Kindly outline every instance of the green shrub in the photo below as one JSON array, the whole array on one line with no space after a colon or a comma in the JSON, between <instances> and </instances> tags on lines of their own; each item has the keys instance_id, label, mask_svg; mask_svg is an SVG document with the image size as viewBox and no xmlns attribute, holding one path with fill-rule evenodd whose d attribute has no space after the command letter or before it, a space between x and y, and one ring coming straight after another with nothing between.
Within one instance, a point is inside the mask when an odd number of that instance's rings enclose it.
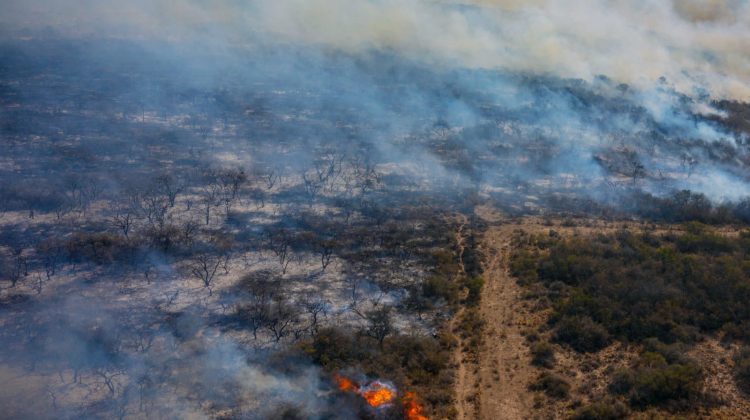
<instances>
[{"instance_id":1,"label":"green shrub","mask_svg":"<svg viewBox=\"0 0 750 420\"><path fill-rule=\"evenodd\" d=\"M542 372L537 378L529 387L532 391L542 391L551 398L560 399L568 398L571 386L564 377L551 372Z\"/></svg>"},{"instance_id":2,"label":"green shrub","mask_svg":"<svg viewBox=\"0 0 750 420\"><path fill-rule=\"evenodd\" d=\"M425 280L422 287L422 293L425 297L433 299L442 299L448 302L454 302L457 298L457 289L448 277L441 275L432 275Z\"/></svg>"},{"instance_id":3,"label":"green shrub","mask_svg":"<svg viewBox=\"0 0 750 420\"><path fill-rule=\"evenodd\" d=\"M658 364L645 366L637 370L630 402L635 406L643 407L657 405L684 406L695 400L700 394L702 381L700 370L697 366L684 364L674 364L658 363Z\"/></svg>"},{"instance_id":4,"label":"green shrub","mask_svg":"<svg viewBox=\"0 0 750 420\"><path fill-rule=\"evenodd\" d=\"M546 342L541 341L533 343L531 347L532 363L534 365L548 368L552 368L555 363L555 355L553 346Z\"/></svg>"},{"instance_id":5,"label":"green shrub","mask_svg":"<svg viewBox=\"0 0 750 420\"><path fill-rule=\"evenodd\" d=\"M629 369L619 369L613 373L611 381L608 387L609 391L614 394L619 395L624 395L630 392L634 386L635 380L635 375L633 371Z\"/></svg>"},{"instance_id":6,"label":"green shrub","mask_svg":"<svg viewBox=\"0 0 750 420\"><path fill-rule=\"evenodd\" d=\"M617 420L626 418L628 415L628 408L621 402L613 399L596 402L576 410L572 417L573 420Z\"/></svg>"},{"instance_id":7,"label":"green shrub","mask_svg":"<svg viewBox=\"0 0 750 420\"><path fill-rule=\"evenodd\" d=\"M692 342L702 334L723 329L731 337L746 339L743 326L750 325L750 310L746 304L750 297L750 241L747 236L733 237L712 232L709 227L694 224L687 226L688 232L669 235L644 235L622 232L597 237L562 239L550 246L548 253L542 253L532 245L515 253L509 267L523 285L541 284L546 288L554 310L552 320L570 316L587 316L605 328L609 334L637 342L649 337L657 337L665 342ZM571 328L569 337L561 330L561 342L571 340L571 345L582 349L590 348L580 333L582 328Z\"/></svg>"},{"instance_id":8,"label":"green shrub","mask_svg":"<svg viewBox=\"0 0 750 420\"><path fill-rule=\"evenodd\" d=\"M464 284L468 291L469 292L466 300L468 304L473 305L478 304L481 296L481 291L484 284L484 279L480 276L473 277L467 278Z\"/></svg>"},{"instance_id":9,"label":"green shrub","mask_svg":"<svg viewBox=\"0 0 750 420\"><path fill-rule=\"evenodd\" d=\"M581 352L595 352L605 347L609 342L609 335L606 329L601 325L594 322L589 316L572 316L568 317L564 317L557 322L555 336L556 341L567 344L576 351Z\"/></svg>"}]
</instances>

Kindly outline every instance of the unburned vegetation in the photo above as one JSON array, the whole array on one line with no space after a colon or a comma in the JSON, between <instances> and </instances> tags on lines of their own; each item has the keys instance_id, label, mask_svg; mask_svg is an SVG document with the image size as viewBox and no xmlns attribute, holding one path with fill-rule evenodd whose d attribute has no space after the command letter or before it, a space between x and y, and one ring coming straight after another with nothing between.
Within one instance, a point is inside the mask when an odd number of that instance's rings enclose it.
<instances>
[{"instance_id":1,"label":"unburned vegetation","mask_svg":"<svg viewBox=\"0 0 750 420\"><path fill-rule=\"evenodd\" d=\"M570 226L563 234L551 229L529 233L519 229L514 236L515 249L509 268L546 321L539 325L530 346L533 362L541 371L538 380L530 385L532 390L545 392L552 400L550 408L560 415L566 412L575 418L622 418L641 413L681 414L693 412L740 417L747 411L747 348L750 313L747 304L750 298L750 233L743 230L727 231L693 222L673 227L627 224L615 230L580 230ZM719 382L716 375L734 379Z\"/></svg>"}]
</instances>

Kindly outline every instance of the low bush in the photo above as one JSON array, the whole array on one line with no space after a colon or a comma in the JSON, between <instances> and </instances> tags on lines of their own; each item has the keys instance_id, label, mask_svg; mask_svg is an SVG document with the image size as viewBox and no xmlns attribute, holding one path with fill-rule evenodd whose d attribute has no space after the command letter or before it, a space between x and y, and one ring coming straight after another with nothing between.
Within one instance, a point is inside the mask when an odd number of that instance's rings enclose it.
<instances>
[{"instance_id":1,"label":"low bush","mask_svg":"<svg viewBox=\"0 0 750 420\"><path fill-rule=\"evenodd\" d=\"M612 399L608 399L606 400L592 403L575 411L572 417L573 420L617 420L626 418L629 413L627 406L622 402Z\"/></svg>"},{"instance_id":2,"label":"low bush","mask_svg":"<svg viewBox=\"0 0 750 420\"><path fill-rule=\"evenodd\" d=\"M480 275L475 277L469 277L464 281L464 285L468 290L468 295L466 299L466 303L470 305L476 305L479 303L481 295L481 291L484 284L484 280Z\"/></svg>"},{"instance_id":3,"label":"low bush","mask_svg":"<svg viewBox=\"0 0 750 420\"><path fill-rule=\"evenodd\" d=\"M570 317L564 317L556 323L556 329L554 337L557 342L564 343L579 352L595 352L605 347L609 341L609 335L606 329L601 325L594 322L589 316L574 316Z\"/></svg>"},{"instance_id":4,"label":"low bush","mask_svg":"<svg viewBox=\"0 0 750 420\"><path fill-rule=\"evenodd\" d=\"M552 368L555 363L555 355L553 346L546 342L539 341L532 344L531 349L532 360L532 364L543 367L548 368Z\"/></svg>"},{"instance_id":5,"label":"low bush","mask_svg":"<svg viewBox=\"0 0 750 420\"><path fill-rule=\"evenodd\" d=\"M693 363L669 363L659 353L647 352L642 355L635 372L633 386L630 399L632 404L637 407L654 406L667 406L673 408L683 408L696 401L701 394L702 382L701 370Z\"/></svg>"},{"instance_id":6,"label":"low bush","mask_svg":"<svg viewBox=\"0 0 750 420\"><path fill-rule=\"evenodd\" d=\"M612 375L611 381L608 386L608 390L612 393L618 395L625 395L631 391L635 383L635 374L631 369L623 368L615 371Z\"/></svg>"},{"instance_id":7,"label":"low bush","mask_svg":"<svg viewBox=\"0 0 750 420\"><path fill-rule=\"evenodd\" d=\"M551 372L542 372L537 378L529 387L533 391L542 391L551 398L560 399L565 399L569 397L571 387L567 380L561 376Z\"/></svg>"}]
</instances>

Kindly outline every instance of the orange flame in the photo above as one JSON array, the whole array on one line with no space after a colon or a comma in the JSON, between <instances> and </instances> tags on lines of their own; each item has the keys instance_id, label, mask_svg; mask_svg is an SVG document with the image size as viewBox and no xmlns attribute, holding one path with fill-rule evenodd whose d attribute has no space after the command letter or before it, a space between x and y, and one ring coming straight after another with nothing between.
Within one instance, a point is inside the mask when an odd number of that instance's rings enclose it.
<instances>
[{"instance_id":1,"label":"orange flame","mask_svg":"<svg viewBox=\"0 0 750 420\"><path fill-rule=\"evenodd\" d=\"M412 392L406 392L403 398L404 410L405 415L406 419L411 420L429 420L426 416L422 414L423 408L417 400L416 395Z\"/></svg>"},{"instance_id":2,"label":"orange flame","mask_svg":"<svg viewBox=\"0 0 750 420\"><path fill-rule=\"evenodd\" d=\"M392 402L395 397L395 390L390 386L379 381L373 382L361 389L355 382L348 378L338 375L334 375L334 379L336 382L339 389L343 392L351 392L360 395L372 408L379 408Z\"/></svg>"},{"instance_id":3,"label":"orange flame","mask_svg":"<svg viewBox=\"0 0 750 420\"><path fill-rule=\"evenodd\" d=\"M359 392L359 388L353 381L349 379L339 375L335 375L334 378L340 390L344 392Z\"/></svg>"},{"instance_id":4,"label":"orange flame","mask_svg":"<svg viewBox=\"0 0 750 420\"><path fill-rule=\"evenodd\" d=\"M391 402L395 395L394 391L380 382L375 382L367 389L361 392L362 397L366 400L369 405L376 408L387 404Z\"/></svg>"}]
</instances>

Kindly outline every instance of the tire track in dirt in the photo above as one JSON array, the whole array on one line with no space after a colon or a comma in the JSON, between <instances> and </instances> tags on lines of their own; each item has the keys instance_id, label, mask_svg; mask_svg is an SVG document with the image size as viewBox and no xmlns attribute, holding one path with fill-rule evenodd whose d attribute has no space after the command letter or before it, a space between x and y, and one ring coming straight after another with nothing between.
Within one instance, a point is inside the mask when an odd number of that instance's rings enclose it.
<instances>
[{"instance_id":1,"label":"tire track in dirt","mask_svg":"<svg viewBox=\"0 0 750 420\"><path fill-rule=\"evenodd\" d=\"M475 418L476 406L470 401L471 391L476 383L476 379L472 373L468 360L464 359L465 356L461 349L465 346L459 337L458 344L453 357L457 364L455 388L456 392L456 411L458 419L464 419ZM463 235L463 231L468 221L465 215L459 213L457 216L460 224L455 235L455 240L458 247L459 261L460 270L456 275L456 277L465 272L463 261L463 256L465 248L465 239ZM464 308L460 308L451 321L450 328L451 331L456 331L456 324L463 315Z\"/></svg>"}]
</instances>

